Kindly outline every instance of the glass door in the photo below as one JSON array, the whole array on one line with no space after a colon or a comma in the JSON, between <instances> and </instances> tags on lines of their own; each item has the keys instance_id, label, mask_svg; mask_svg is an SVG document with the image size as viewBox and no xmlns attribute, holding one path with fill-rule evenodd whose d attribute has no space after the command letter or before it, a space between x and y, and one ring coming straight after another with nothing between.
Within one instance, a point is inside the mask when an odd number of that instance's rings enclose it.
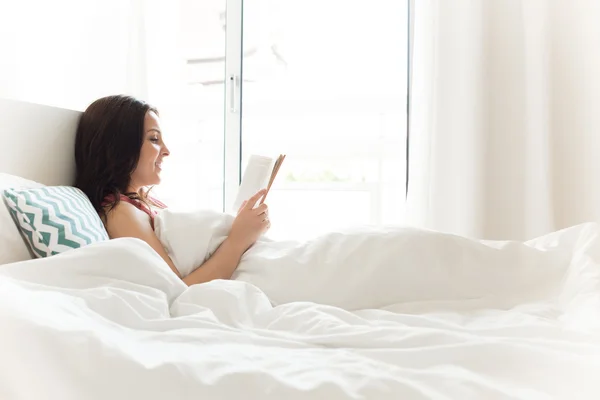
<instances>
[{"instance_id":1,"label":"glass door","mask_svg":"<svg viewBox=\"0 0 600 400\"><path fill-rule=\"evenodd\" d=\"M276 156L280 153L288 154L268 199L272 222L271 236L281 238L306 237L341 227L364 224L388 224L401 222L404 206L406 181L407 17L407 3L396 0L349 1L345 0L245 0L243 4L243 28L241 148L241 166L245 166L249 156L253 154Z\"/></svg>"},{"instance_id":2,"label":"glass door","mask_svg":"<svg viewBox=\"0 0 600 400\"><path fill-rule=\"evenodd\" d=\"M157 19L162 25L168 17L173 21L166 33L155 36L163 40L168 34L169 46L173 49L169 60L156 59L154 64L171 63L173 75L167 71L159 76L169 79L167 87L160 98L164 103L160 110L165 132L165 140L171 151L171 155L165 165L162 184L156 187L161 199L172 208L183 209L205 208L223 211L226 197L239 183L239 79L241 64L241 0L176 0L168 2L168 9L172 15ZM237 86L231 86L230 81L237 82ZM154 87L159 86L161 82L153 82Z\"/></svg>"},{"instance_id":3,"label":"glass door","mask_svg":"<svg viewBox=\"0 0 600 400\"><path fill-rule=\"evenodd\" d=\"M367 2L336 0L176 0L163 3L149 32L157 35L147 48L150 72L162 79L153 79L149 99L158 98L165 101L159 105L167 141L172 153L163 173L163 184L156 188L164 202L175 208L206 208L229 211L237 192L241 174L250 155L287 155L268 200L273 225L270 235L281 238L304 237L343 227L364 224L390 224L402 222L405 201L406 153L407 45L408 8L406 2L395 0L374 0ZM172 51L168 57L152 55L154 44Z\"/></svg>"}]
</instances>

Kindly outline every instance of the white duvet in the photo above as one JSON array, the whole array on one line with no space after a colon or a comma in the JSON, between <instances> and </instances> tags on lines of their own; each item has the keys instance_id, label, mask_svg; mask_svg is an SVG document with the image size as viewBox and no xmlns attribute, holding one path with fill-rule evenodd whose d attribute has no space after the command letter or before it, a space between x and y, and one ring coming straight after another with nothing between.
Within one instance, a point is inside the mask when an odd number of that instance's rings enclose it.
<instances>
[{"instance_id":1,"label":"white duvet","mask_svg":"<svg viewBox=\"0 0 600 400\"><path fill-rule=\"evenodd\" d=\"M234 279L186 287L151 248L137 239L120 239L92 245L49 258L0 266L0 399L412 399L600 399L600 228L588 223L525 243L482 242L431 232L394 228L332 234L305 243L260 241L245 255ZM196 257L206 257L227 232L227 222L217 216L195 214L197 219L213 218L209 235L191 236L191 228L174 214L161 216L160 235L182 269ZM181 233L193 251L180 252L164 238Z\"/></svg>"},{"instance_id":2,"label":"white duvet","mask_svg":"<svg viewBox=\"0 0 600 400\"><path fill-rule=\"evenodd\" d=\"M573 233L552 235L529 243L507 242L479 242L457 236L410 228L392 226L381 228L362 227L353 231L335 232L302 242L284 241L280 242L262 238L246 252L233 276L235 280L251 283L264 292L275 305L299 301L309 301L343 308L349 310L386 307L398 303L432 301L477 301L488 307L509 307L527 302L556 297L577 246L583 246L578 232L577 239L572 239ZM229 233L233 217L229 215L210 211L176 212L165 210L155 220L155 233L184 277L206 260L214 252ZM558 247L559 238L565 243ZM595 229L595 224L586 229Z\"/></svg>"}]
</instances>

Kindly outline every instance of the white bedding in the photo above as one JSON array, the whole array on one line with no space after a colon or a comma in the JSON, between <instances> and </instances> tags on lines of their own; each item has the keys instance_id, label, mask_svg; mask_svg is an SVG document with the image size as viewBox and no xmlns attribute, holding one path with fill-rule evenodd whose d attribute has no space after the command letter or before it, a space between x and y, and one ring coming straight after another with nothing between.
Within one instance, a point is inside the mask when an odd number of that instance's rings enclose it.
<instances>
[{"instance_id":1,"label":"white bedding","mask_svg":"<svg viewBox=\"0 0 600 400\"><path fill-rule=\"evenodd\" d=\"M600 389L600 228L590 223L552 234L526 244L478 242L430 232L406 230L372 230L370 241L339 233L305 245L265 242L254 247L235 279L186 287L145 243L135 239L120 239L88 246L46 259L0 266L0 399L286 399L599 399ZM338 307L290 301L312 296L353 309L369 304L380 308L348 312ZM405 242L378 245L374 236L405 235ZM280 262L291 255L305 261L287 267ZM372 250L379 245L374 259L355 258ZM344 271L344 265L368 270ZM398 248L408 253L398 261ZM264 292L248 281L265 285ZM247 260L270 260L260 265ZM347 252L354 253L354 258L341 257ZM333 277L318 268L329 268ZM279 282L286 290L277 290Z\"/></svg>"},{"instance_id":2,"label":"white bedding","mask_svg":"<svg viewBox=\"0 0 600 400\"><path fill-rule=\"evenodd\" d=\"M352 231L334 232L304 242L273 241L263 237L245 253L232 279L250 283L261 289L275 305L299 301L309 301L353 310L384 307L399 303L422 301L456 301L476 299L487 307L507 307L554 297L573 257L577 244L570 243L557 246L556 240L584 240L569 238L585 228L576 228L576 233L549 236L530 243L508 242L480 242L453 235L410 228L392 226L379 228L362 227ZM233 220L231 215L209 211L176 212L164 209L155 220L155 230L161 242L184 277L211 256L228 234ZM586 229L595 229L594 224Z\"/></svg>"}]
</instances>

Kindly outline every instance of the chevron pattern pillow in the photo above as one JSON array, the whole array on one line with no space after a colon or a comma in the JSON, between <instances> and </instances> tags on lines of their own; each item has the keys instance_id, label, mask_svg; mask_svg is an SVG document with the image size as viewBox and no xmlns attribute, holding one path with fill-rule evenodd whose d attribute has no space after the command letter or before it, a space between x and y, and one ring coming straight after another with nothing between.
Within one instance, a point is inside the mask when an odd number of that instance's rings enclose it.
<instances>
[{"instance_id":1,"label":"chevron pattern pillow","mask_svg":"<svg viewBox=\"0 0 600 400\"><path fill-rule=\"evenodd\" d=\"M38 257L46 257L84 246L92 243L110 239L98 215L85 194L77 188L66 186L50 186L31 189L7 189L3 191L4 200L11 215L16 224L26 238L34 254Z\"/></svg>"}]
</instances>

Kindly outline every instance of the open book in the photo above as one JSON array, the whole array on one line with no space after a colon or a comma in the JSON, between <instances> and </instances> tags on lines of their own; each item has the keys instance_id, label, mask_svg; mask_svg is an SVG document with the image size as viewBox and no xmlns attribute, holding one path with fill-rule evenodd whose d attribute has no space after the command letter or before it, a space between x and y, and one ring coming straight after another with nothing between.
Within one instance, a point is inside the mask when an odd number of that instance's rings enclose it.
<instances>
[{"instance_id":1,"label":"open book","mask_svg":"<svg viewBox=\"0 0 600 400\"><path fill-rule=\"evenodd\" d=\"M232 211L237 212L242 203L262 189L266 189L267 192L260 201L260 205L264 202L276 176L286 156L281 154L275 159L266 156L254 155L250 156L249 160L244 172L234 204L232 206Z\"/></svg>"}]
</instances>

